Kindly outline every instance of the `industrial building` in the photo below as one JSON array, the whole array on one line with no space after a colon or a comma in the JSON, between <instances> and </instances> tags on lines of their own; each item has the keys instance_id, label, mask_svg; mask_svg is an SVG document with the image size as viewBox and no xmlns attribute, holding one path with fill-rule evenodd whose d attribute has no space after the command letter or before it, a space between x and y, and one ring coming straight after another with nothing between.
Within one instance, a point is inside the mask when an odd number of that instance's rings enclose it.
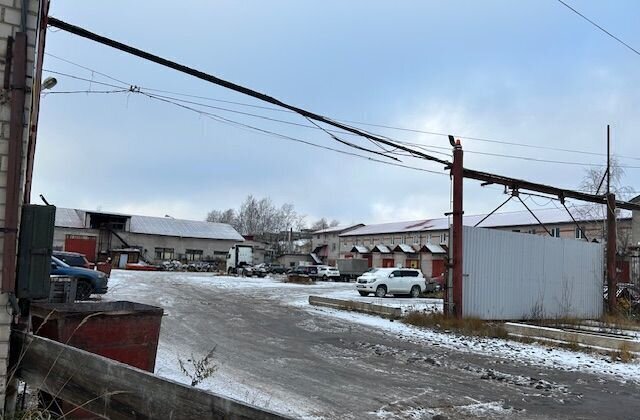
<instances>
[{"instance_id":1,"label":"industrial building","mask_svg":"<svg viewBox=\"0 0 640 420\"><path fill-rule=\"evenodd\" d=\"M444 272L449 232L449 218L440 218L366 225L355 225L345 228L332 228L315 232L312 238L315 254L326 252L326 261L330 263L340 258L363 258L368 260L371 267L388 267L399 266L419 268L428 276L438 276ZM538 222L532 214L527 211L520 211L497 213L490 215L474 215L464 216L464 225L499 229L508 231L603 242L605 232L603 220L595 213L588 215L577 211L573 216L563 209L544 209L535 211L535 215L542 223ZM632 221L631 212L621 211L618 220L618 232L619 248L622 252L619 263L620 279L624 281L630 279L630 257L624 253L640 240L632 238Z\"/></svg>"},{"instance_id":2,"label":"industrial building","mask_svg":"<svg viewBox=\"0 0 640 420\"><path fill-rule=\"evenodd\" d=\"M155 217L65 208L56 208L54 239L54 249L59 250L81 252L92 262L105 260L109 257L113 258L115 266L123 266L127 263L138 262L138 258L152 264L175 259L186 262L225 260L228 251L235 244L245 240L232 226L227 224L178 219L170 217Z\"/></svg>"},{"instance_id":3,"label":"industrial building","mask_svg":"<svg viewBox=\"0 0 640 420\"><path fill-rule=\"evenodd\" d=\"M334 266L338 258L340 258L341 252L339 235L346 233L354 229L364 226L365 225L360 223L347 226L330 227L313 232L311 239L311 247L314 260L318 260L322 263Z\"/></svg>"}]
</instances>

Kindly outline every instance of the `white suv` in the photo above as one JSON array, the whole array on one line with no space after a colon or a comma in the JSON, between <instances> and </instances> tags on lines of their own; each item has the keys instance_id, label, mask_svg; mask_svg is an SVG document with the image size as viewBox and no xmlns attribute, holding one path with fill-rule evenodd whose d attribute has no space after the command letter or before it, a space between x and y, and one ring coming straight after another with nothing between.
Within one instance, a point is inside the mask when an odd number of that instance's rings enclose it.
<instances>
[{"instance_id":1,"label":"white suv","mask_svg":"<svg viewBox=\"0 0 640 420\"><path fill-rule=\"evenodd\" d=\"M315 275L318 279L327 280L331 279L334 280L338 280L340 277L340 273L338 269L334 267L328 266L317 266L317 272Z\"/></svg>"},{"instance_id":2,"label":"white suv","mask_svg":"<svg viewBox=\"0 0 640 420\"><path fill-rule=\"evenodd\" d=\"M357 279L356 289L361 296L366 296L373 292L378 297L383 297L388 293L396 295L409 295L414 298L418 298L426 288L426 281L421 271L416 269L406 268L372 268Z\"/></svg>"}]
</instances>

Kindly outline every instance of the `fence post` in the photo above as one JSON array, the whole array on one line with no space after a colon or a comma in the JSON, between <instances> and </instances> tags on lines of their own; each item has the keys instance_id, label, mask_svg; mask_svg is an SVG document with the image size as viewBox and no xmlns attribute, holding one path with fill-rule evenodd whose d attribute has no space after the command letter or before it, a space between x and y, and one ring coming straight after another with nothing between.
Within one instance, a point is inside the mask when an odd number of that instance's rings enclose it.
<instances>
[{"instance_id":1,"label":"fence post","mask_svg":"<svg viewBox=\"0 0 640 420\"><path fill-rule=\"evenodd\" d=\"M608 304L609 313L613 313L616 308L617 278L616 256L617 250L616 210L616 203L615 194L609 193L607 196L607 248L606 252L607 272Z\"/></svg>"}]
</instances>

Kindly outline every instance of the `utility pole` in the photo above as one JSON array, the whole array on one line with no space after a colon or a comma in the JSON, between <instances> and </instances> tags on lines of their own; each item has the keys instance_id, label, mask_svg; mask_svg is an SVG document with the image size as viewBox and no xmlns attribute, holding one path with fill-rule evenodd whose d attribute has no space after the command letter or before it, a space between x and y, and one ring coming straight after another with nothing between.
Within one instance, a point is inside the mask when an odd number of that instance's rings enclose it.
<instances>
[{"instance_id":1,"label":"utility pole","mask_svg":"<svg viewBox=\"0 0 640 420\"><path fill-rule=\"evenodd\" d=\"M617 243L616 214L616 203L615 194L611 192L610 178L611 172L610 161L611 163L610 150L610 125L607 125L607 167L606 171L607 183L607 243L606 256L607 276L608 302L608 309L611 314L615 311L617 304L616 300L617 286L617 274L616 265Z\"/></svg>"},{"instance_id":2,"label":"utility pole","mask_svg":"<svg viewBox=\"0 0 640 420\"><path fill-rule=\"evenodd\" d=\"M454 310L455 315L458 319L462 318L462 299L463 263L463 194L463 180L464 176L463 163L463 151L459 138L455 143L453 154L453 164L451 169L451 173L453 178L453 195L452 232L451 236L452 252L453 259L452 264L452 286Z\"/></svg>"}]
</instances>

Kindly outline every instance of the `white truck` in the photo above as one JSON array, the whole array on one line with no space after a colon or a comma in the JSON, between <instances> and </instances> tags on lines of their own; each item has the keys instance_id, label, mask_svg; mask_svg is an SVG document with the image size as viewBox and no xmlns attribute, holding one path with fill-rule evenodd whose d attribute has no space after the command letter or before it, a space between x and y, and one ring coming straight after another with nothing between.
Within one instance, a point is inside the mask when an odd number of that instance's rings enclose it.
<instances>
[{"instance_id":1,"label":"white truck","mask_svg":"<svg viewBox=\"0 0 640 420\"><path fill-rule=\"evenodd\" d=\"M253 263L253 247L248 245L234 245L229 251L227 255L226 261L227 273L232 274L241 274L245 266L251 267Z\"/></svg>"}]
</instances>

